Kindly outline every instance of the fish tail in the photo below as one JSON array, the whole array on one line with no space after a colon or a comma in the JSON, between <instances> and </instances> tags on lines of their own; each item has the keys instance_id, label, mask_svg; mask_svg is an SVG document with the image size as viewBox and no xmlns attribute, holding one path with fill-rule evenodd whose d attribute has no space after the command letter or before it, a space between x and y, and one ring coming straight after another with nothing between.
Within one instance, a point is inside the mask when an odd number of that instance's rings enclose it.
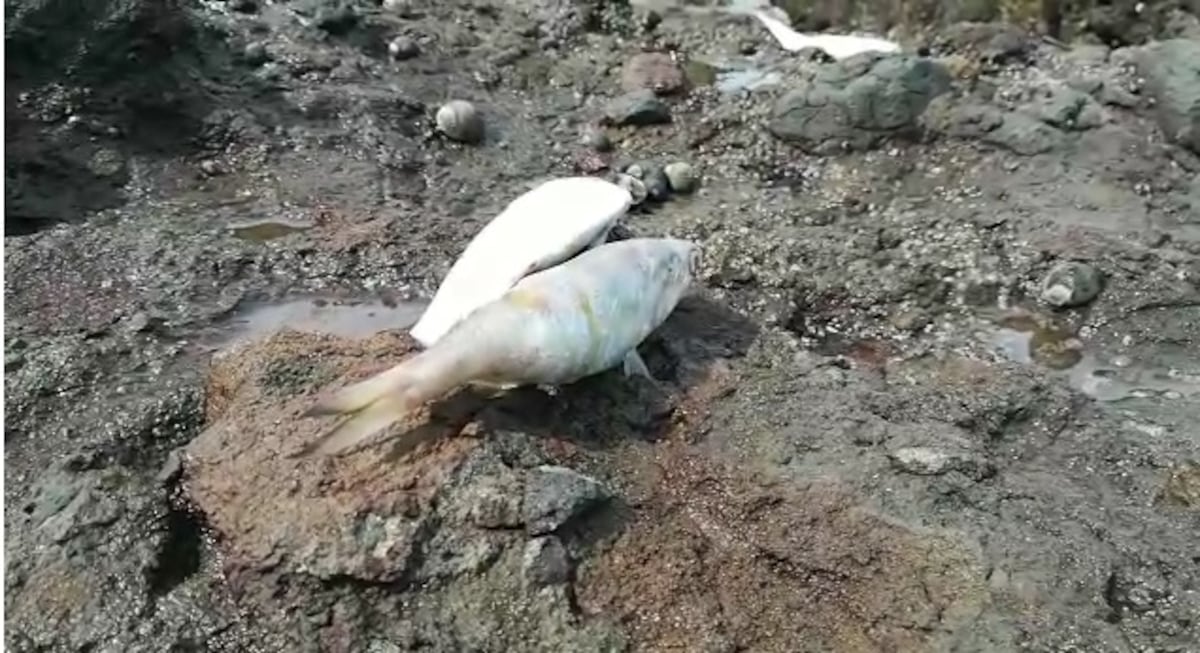
<instances>
[{"instance_id":1,"label":"fish tail","mask_svg":"<svg viewBox=\"0 0 1200 653\"><path fill-rule=\"evenodd\" d=\"M315 417L331 415L346 416L306 448L302 453L328 455L344 452L366 441L395 422L409 415L436 394L423 364L423 356L419 355L364 381L350 385L319 401L305 412L301 417Z\"/></svg>"}]
</instances>

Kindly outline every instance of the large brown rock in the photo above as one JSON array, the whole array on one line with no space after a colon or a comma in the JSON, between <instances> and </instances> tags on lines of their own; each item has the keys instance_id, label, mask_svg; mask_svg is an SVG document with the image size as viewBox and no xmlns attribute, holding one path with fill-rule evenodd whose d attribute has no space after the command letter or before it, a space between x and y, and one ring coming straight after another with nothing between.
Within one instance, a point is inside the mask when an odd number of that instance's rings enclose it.
<instances>
[{"instance_id":1,"label":"large brown rock","mask_svg":"<svg viewBox=\"0 0 1200 653\"><path fill-rule=\"evenodd\" d=\"M342 377L344 383L372 375L401 360L415 346L406 336L388 332L360 342L285 330L262 343L243 346L222 355L215 363L209 379L208 428L186 448L185 485L187 495L226 544L226 573L235 581L241 575L280 568L325 579L346 576L368 581L399 581L410 571L415 545L427 523L429 504L442 482L478 441L470 438L439 438L396 460L393 447L376 446L339 458L296 456L331 423L328 419L304 419L299 416L315 399L310 390ZM453 434L458 428L432 423L412 436Z\"/></svg>"}]
</instances>

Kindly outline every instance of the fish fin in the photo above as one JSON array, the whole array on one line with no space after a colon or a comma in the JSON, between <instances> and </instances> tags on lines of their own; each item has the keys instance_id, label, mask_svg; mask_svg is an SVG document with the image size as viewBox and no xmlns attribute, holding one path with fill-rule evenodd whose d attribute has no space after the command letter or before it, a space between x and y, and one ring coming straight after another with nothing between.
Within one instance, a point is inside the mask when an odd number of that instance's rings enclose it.
<instances>
[{"instance_id":1,"label":"fish fin","mask_svg":"<svg viewBox=\"0 0 1200 653\"><path fill-rule=\"evenodd\" d=\"M422 397L419 392L414 392L416 380L406 364L402 363L376 376L349 386L320 401L303 413L302 417L314 417L330 415L345 415L347 416L305 448L302 454L315 454L327 455L341 453L368 439L410 413L420 405Z\"/></svg>"},{"instance_id":2,"label":"fish fin","mask_svg":"<svg viewBox=\"0 0 1200 653\"><path fill-rule=\"evenodd\" d=\"M652 382L657 382L655 378L650 373L644 361L640 356L636 349L631 349L625 356L622 363L623 371L624 375L628 377L635 376L640 376Z\"/></svg>"},{"instance_id":3,"label":"fish fin","mask_svg":"<svg viewBox=\"0 0 1200 653\"><path fill-rule=\"evenodd\" d=\"M376 401L364 408L346 417L303 449L302 455L334 455L346 453L367 441L412 411L414 406L402 397L387 397Z\"/></svg>"}]
</instances>

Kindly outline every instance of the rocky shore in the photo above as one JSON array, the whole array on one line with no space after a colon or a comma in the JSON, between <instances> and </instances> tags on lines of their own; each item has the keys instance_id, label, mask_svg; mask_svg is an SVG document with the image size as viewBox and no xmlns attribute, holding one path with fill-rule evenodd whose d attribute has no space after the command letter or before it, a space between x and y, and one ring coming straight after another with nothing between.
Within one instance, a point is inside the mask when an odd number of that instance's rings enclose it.
<instances>
[{"instance_id":1,"label":"rocky shore","mask_svg":"<svg viewBox=\"0 0 1200 653\"><path fill-rule=\"evenodd\" d=\"M5 465L6 650L23 651L1200 651L1200 8L1189 2L1114 3L1083 9L1063 4L1054 39L1037 35L1041 7L1009 3L780 3L797 28L865 29L902 42L903 52L833 60L818 51L784 52L743 3L371 0L104 0L77 11L47 0L6 2ZM317 393L380 371L414 350L405 330L469 238L510 200L545 178L595 173L628 186L639 202L622 222L622 235L690 237L705 248L705 270L694 292L640 349L659 386L612 372L549 395L530 388L496 400L463 393L434 408L406 446L378 446L335 460L294 455L325 424L299 416Z\"/></svg>"}]
</instances>

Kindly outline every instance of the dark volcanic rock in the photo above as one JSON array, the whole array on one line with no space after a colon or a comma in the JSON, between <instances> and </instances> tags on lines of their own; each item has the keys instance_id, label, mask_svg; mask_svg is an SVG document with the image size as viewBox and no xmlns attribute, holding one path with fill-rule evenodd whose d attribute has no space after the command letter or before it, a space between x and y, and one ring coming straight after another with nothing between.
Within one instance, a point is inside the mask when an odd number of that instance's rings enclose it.
<instances>
[{"instance_id":1,"label":"dark volcanic rock","mask_svg":"<svg viewBox=\"0 0 1200 653\"><path fill-rule=\"evenodd\" d=\"M685 81L683 71L677 62L669 54L649 52L636 54L626 62L621 73L621 88L628 93L644 89L651 90L660 95L669 95L683 90Z\"/></svg>"},{"instance_id":2,"label":"dark volcanic rock","mask_svg":"<svg viewBox=\"0 0 1200 653\"><path fill-rule=\"evenodd\" d=\"M861 72L854 69L862 63L845 62L827 65L777 101L767 127L776 137L815 152L824 152L844 147L859 150L875 146L885 137L893 135L912 135L919 117L932 99L949 91L951 75L942 65L924 58L905 56L891 56L880 59Z\"/></svg>"},{"instance_id":3,"label":"dark volcanic rock","mask_svg":"<svg viewBox=\"0 0 1200 653\"><path fill-rule=\"evenodd\" d=\"M552 466L541 466L533 470L526 482L524 512L527 530L534 535L550 533L609 497L608 492L595 480L567 468Z\"/></svg>"}]
</instances>

